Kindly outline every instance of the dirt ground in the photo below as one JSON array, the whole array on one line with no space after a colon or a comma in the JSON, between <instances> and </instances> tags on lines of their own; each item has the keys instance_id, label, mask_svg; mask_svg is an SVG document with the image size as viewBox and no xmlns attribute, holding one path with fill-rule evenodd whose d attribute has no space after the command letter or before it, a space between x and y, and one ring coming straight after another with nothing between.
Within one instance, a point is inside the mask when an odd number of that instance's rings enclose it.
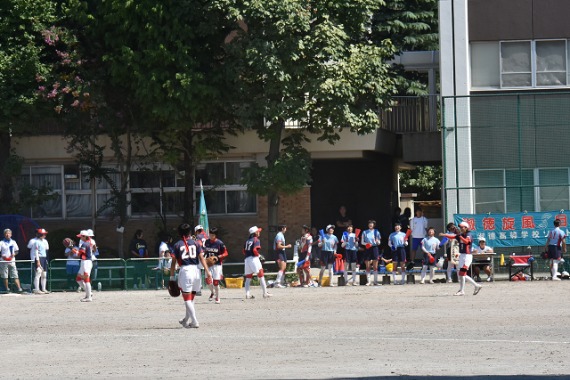
<instances>
[{"instance_id":1,"label":"dirt ground","mask_svg":"<svg viewBox=\"0 0 570 380\"><path fill-rule=\"evenodd\" d=\"M458 284L408 285L400 286L273 289L274 298L262 299L260 288L252 288L256 299L244 300L244 289L221 289L222 303L218 305L208 302L208 296L197 297L196 306L200 329L183 329L177 322L185 313L181 298L171 299L166 291L94 292L94 303L81 303L79 293L54 293L47 295L1 295L0 300L3 357L0 378L13 379L147 378L160 379L187 378L248 379L377 378L406 375L416 379L435 379L478 378L482 375L505 378L523 374L547 378L570 374L570 308L568 304L570 281L540 281L517 283L503 281L489 284L475 297L470 286L465 297L454 297Z\"/></svg>"}]
</instances>

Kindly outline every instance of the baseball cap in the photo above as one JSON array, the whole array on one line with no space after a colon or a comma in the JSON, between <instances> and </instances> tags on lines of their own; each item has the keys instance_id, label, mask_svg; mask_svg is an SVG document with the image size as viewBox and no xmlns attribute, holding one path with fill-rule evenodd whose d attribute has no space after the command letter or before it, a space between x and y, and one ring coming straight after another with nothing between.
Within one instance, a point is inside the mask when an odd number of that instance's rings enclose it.
<instances>
[{"instance_id":1,"label":"baseball cap","mask_svg":"<svg viewBox=\"0 0 570 380\"><path fill-rule=\"evenodd\" d=\"M465 227L469 229L469 224L466 222L461 222L459 225L459 227Z\"/></svg>"},{"instance_id":2,"label":"baseball cap","mask_svg":"<svg viewBox=\"0 0 570 380\"><path fill-rule=\"evenodd\" d=\"M201 225L197 225L196 227L195 225L194 231L197 232L199 230L204 230L204 227Z\"/></svg>"},{"instance_id":3,"label":"baseball cap","mask_svg":"<svg viewBox=\"0 0 570 380\"><path fill-rule=\"evenodd\" d=\"M86 236L90 236L88 234L88 231L86 230L81 230L79 234L76 235L76 237Z\"/></svg>"},{"instance_id":4,"label":"baseball cap","mask_svg":"<svg viewBox=\"0 0 570 380\"><path fill-rule=\"evenodd\" d=\"M48 233L45 229L41 228L37 230L37 233L43 235Z\"/></svg>"},{"instance_id":5,"label":"baseball cap","mask_svg":"<svg viewBox=\"0 0 570 380\"><path fill-rule=\"evenodd\" d=\"M482 238L479 238L479 242L486 242L486 239L484 237L480 237Z\"/></svg>"},{"instance_id":6,"label":"baseball cap","mask_svg":"<svg viewBox=\"0 0 570 380\"><path fill-rule=\"evenodd\" d=\"M261 232L262 230L263 229L256 226L252 226L249 230L249 233L250 235L255 233L257 232Z\"/></svg>"},{"instance_id":7,"label":"baseball cap","mask_svg":"<svg viewBox=\"0 0 570 380\"><path fill-rule=\"evenodd\" d=\"M94 233L92 229L89 229L84 232L86 232L86 236L93 237L94 237Z\"/></svg>"},{"instance_id":8,"label":"baseball cap","mask_svg":"<svg viewBox=\"0 0 570 380\"><path fill-rule=\"evenodd\" d=\"M328 230L332 228L333 230L335 227L335 226L331 224L329 224L328 226L327 224L326 230Z\"/></svg>"}]
</instances>

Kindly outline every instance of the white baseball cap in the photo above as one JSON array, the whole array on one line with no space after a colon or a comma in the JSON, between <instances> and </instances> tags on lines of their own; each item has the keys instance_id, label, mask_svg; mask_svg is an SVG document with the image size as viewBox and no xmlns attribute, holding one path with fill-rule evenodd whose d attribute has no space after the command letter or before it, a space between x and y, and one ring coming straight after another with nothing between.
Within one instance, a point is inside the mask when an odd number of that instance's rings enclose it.
<instances>
[{"instance_id":1,"label":"white baseball cap","mask_svg":"<svg viewBox=\"0 0 570 380\"><path fill-rule=\"evenodd\" d=\"M459 225L459 227L465 227L469 229L469 224L466 222L461 222Z\"/></svg>"},{"instance_id":2,"label":"white baseball cap","mask_svg":"<svg viewBox=\"0 0 570 380\"><path fill-rule=\"evenodd\" d=\"M482 238L479 238L479 242L486 242L486 239L484 237L480 237Z\"/></svg>"},{"instance_id":3,"label":"white baseball cap","mask_svg":"<svg viewBox=\"0 0 570 380\"><path fill-rule=\"evenodd\" d=\"M76 237L86 236L90 236L88 234L88 231L86 230L81 230L79 234L76 235Z\"/></svg>"},{"instance_id":4,"label":"white baseball cap","mask_svg":"<svg viewBox=\"0 0 570 380\"><path fill-rule=\"evenodd\" d=\"M335 227L335 226L331 224L330 224L328 225L327 225L326 229L327 231L332 228L333 230Z\"/></svg>"},{"instance_id":5,"label":"white baseball cap","mask_svg":"<svg viewBox=\"0 0 570 380\"><path fill-rule=\"evenodd\" d=\"M250 235L255 233L257 232L261 232L262 230L263 229L256 226L252 226L249 230L249 233Z\"/></svg>"},{"instance_id":6,"label":"white baseball cap","mask_svg":"<svg viewBox=\"0 0 570 380\"><path fill-rule=\"evenodd\" d=\"M204 227L201 225L197 225L196 227L195 225L194 231L197 232L199 230L204 230Z\"/></svg>"},{"instance_id":7,"label":"white baseball cap","mask_svg":"<svg viewBox=\"0 0 570 380\"><path fill-rule=\"evenodd\" d=\"M86 236L93 237L94 237L94 233L92 229L89 229L84 232L86 232Z\"/></svg>"}]
</instances>

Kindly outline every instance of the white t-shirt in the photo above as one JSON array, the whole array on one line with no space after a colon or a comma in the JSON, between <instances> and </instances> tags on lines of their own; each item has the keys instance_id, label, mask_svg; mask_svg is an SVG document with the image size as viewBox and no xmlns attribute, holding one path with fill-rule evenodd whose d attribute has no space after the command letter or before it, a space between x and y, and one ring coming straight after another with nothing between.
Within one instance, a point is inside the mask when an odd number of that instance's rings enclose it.
<instances>
[{"instance_id":1,"label":"white t-shirt","mask_svg":"<svg viewBox=\"0 0 570 380\"><path fill-rule=\"evenodd\" d=\"M420 217L413 217L411 220L412 238L423 238L426 236L426 232L428 227L428 219L422 216Z\"/></svg>"},{"instance_id":2,"label":"white t-shirt","mask_svg":"<svg viewBox=\"0 0 570 380\"><path fill-rule=\"evenodd\" d=\"M479 261L490 261L490 257L478 258L477 259L477 254L488 253L493 252L493 251L492 247L486 246L483 248L482 248L478 245L472 249L472 254L474 255L473 259Z\"/></svg>"},{"instance_id":3,"label":"white t-shirt","mask_svg":"<svg viewBox=\"0 0 570 380\"><path fill-rule=\"evenodd\" d=\"M6 261L10 261L14 260L12 256L16 254L19 250L19 248L15 240L10 239L9 241L6 241L6 239L2 239L1 241L0 239L0 250L1 260Z\"/></svg>"}]
</instances>

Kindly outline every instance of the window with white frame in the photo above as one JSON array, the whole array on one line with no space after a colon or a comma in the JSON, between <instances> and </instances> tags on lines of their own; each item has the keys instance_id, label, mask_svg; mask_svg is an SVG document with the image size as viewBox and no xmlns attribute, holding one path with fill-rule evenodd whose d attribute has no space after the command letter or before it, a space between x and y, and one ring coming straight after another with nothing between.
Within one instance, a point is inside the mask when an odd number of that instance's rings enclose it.
<instances>
[{"instance_id":1,"label":"window with white frame","mask_svg":"<svg viewBox=\"0 0 570 380\"><path fill-rule=\"evenodd\" d=\"M502 169L474 170L473 174L475 191L475 213L498 213L532 211L567 210L570 206L570 181L569 168L537 168L535 169Z\"/></svg>"},{"instance_id":2,"label":"window with white frame","mask_svg":"<svg viewBox=\"0 0 570 380\"><path fill-rule=\"evenodd\" d=\"M479 42L472 42L470 47L471 57L471 87L475 90L479 89L484 90L501 88L505 89L567 87L570 82L569 78L568 61L570 54L569 44L570 40L562 39L549 40L503 41Z\"/></svg>"},{"instance_id":3,"label":"window with white frame","mask_svg":"<svg viewBox=\"0 0 570 380\"><path fill-rule=\"evenodd\" d=\"M196 199L199 201L200 179L204 188L204 195L209 214L247 214L256 212L256 197L246 191L246 187L240 184L243 171L251 166L252 161L229 161L227 162L217 162L205 163L198 165L195 176L196 184ZM200 206L197 201L197 208Z\"/></svg>"},{"instance_id":4,"label":"window with white frame","mask_svg":"<svg viewBox=\"0 0 570 380\"><path fill-rule=\"evenodd\" d=\"M28 215L35 218L69 218L90 217L92 212L93 196L92 184L78 165L32 166L25 168L20 179L20 189L24 186L39 188L44 187L51 189L54 198L28 211ZM202 179L207 206L209 214L248 214L256 212L256 197L248 193L245 186L240 184L243 169L251 166L251 161L230 161L199 164L195 174L196 185L195 189L196 203L199 203L200 191L199 183ZM184 190L183 178L179 177L171 166L158 164L152 167L133 170L130 176L129 215L136 216L158 214L178 214L182 211ZM113 211L111 207L105 207L112 198L112 188L106 179L95 182L95 207L99 216L109 216ZM109 168L108 175L115 186L120 186L120 175Z\"/></svg>"}]
</instances>

